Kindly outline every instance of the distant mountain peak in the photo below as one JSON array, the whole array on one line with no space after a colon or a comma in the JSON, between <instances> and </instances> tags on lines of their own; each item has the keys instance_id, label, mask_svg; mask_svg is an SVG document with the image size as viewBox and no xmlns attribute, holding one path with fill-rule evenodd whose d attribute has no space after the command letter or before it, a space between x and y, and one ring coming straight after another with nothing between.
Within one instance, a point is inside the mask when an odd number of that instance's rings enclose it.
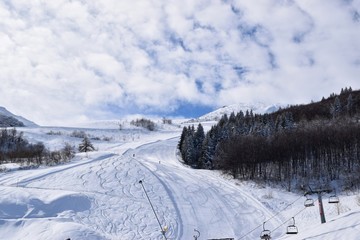
<instances>
[{"instance_id":1,"label":"distant mountain peak","mask_svg":"<svg viewBox=\"0 0 360 240\"><path fill-rule=\"evenodd\" d=\"M202 116L197 119L197 120L202 121L216 121L220 119L224 114L230 115L232 112L237 113L241 111L245 113L247 111L253 111L253 113L263 114L267 113L271 113L276 111L282 106L279 104L273 104L271 105L259 102L257 103L241 103L224 106L216 110Z\"/></svg>"},{"instance_id":2,"label":"distant mountain peak","mask_svg":"<svg viewBox=\"0 0 360 240\"><path fill-rule=\"evenodd\" d=\"M22 126L31 127L38 126L38 125L31 121L26 119L26 118L16 115L15 115L7 110L5 107L0 106L0 126L5 127L24 127Z\"/></svg>"}]
</instances>

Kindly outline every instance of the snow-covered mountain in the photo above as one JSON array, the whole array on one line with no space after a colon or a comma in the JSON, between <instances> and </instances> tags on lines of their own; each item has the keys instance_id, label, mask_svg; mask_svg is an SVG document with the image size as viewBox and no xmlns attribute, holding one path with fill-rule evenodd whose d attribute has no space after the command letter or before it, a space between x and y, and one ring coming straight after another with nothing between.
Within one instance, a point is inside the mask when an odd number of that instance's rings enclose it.
<instances>
[{"instance_id":1,"label":"snow-covered mountain","mask_svg":"<svg viewBox=\"0 0 360 240\"><path fill-rule=\"evenodd\" d=\"M268 105L269 104L259 103L252 103L254 104L246 103L240 103L238 104L234 104L226 106L223 106L223 107L202 116L197 119L199 121L216 121L220 119L224 114L230 115L232 112L237 113L241 111L246 112L247 110L251 110L255 113L262 114L267 113L271 113L277 111L282 105L278 104Z\"/></svg>"},{"instance_id":2,"label":"snow-covered mountain","mask_svg":"<svg viewBox=\"0 0 360 240\"><path fill-rule=\"evenodd\" d=\"M6 168L13 171L0 171L0 231L1 239L15 239L30 240L34 239L51 240L77 239L84 240L108 240L113 239L136 240L153 240L164 239L159 224L164 231L167 239L186 240L198 235L195 229L202 233L198 239L209 239L230 238L248 240L259 239L266 221L265 228L270 230L272 239L357 240L359 235L360 215L358 193L349 192L339 195L340 203L335 205L327 202L328 194L323 195L323 205L327 223L321 224L317 205L305 208L303 204L305 197L301 194L297 194L251 182L237 181L216 171L192 169L184 165L179 161L176 151L181 128L171 130L161 130L152 132L135 130L117 131L110 129L81 129L91 136L106 136L110 141L93 140L98 151L89 153L80 153L69 163L56 166L25 170L17 170L7 163L0 165L0 169ZM70 137L67 132L74 129L60 128L42 128L24 128L24 136L30 139L43 140L45 144L56 147L59 143L70 142L75 145L82 140ZM287 227L295 222L299 234L286 234ZM155 217L147 198L145 191L151 201L159 221ZM46 134L51 130L60 134L52 135ZM291 221L294 216L297 222Z\"/></svg>"},{"instance_id":3,"label":"snow-covered mountain","mask_svg":"<svg viewBox=\"0 0 360 240\"><path fill-rule=\"evenodd\" d=\"M334 204L328 201L332 195L324 193L322 204L327 221L324 225L320 223L318 203L315 196L304 197L302 192L291 193L283 189L249 181L240 181L218 171L191 168L183 164L179 157L177 147L182 128L183 118L173 124L162 124L162 118L151 118L159 127L153 132L134 126L129 122L137 117L127 119L94 121L78 127L32 127L23 129L24 137L31 142L43 142L45 146L52 150L61 149L66 142L72 146L78 146L82 139L73 135L74 131L83 131L89 136L97 151L86 153L77 153L70 162L51 167L45 166L35 169L19 170L24 167L14 163L0 163L0 191L3 195L0 199L0 239L15 239L30 240L34 239L55 240L73 239L88 240L109 240L113 239L136 240L151 240L166 239L223 239L228 238L248 240L259 239L264 230L270 231L272 239L283 240L322 239L333 240L343 239L358 240L360 220L360 196L358 192L344 192L337 195L341 202ZM251 104L237 104L221 108L200 118L205 128L223 115L241 111L251 110L256 113L269 113L277 110L281 105ZM307 197L315 202L313 207L305 207L304 202ZM296 228L297 234L286 234L289 227ZM4 108L0 108L0 114L8 111Z\"/></svg>"},{"instance_id":4,"label":"snow-covered mountain","mask_svg":"<svg viewBox=\"0 0 360 240\"><path fill-rule=\"evenodd\" d=\"M38 126L38 125L31 121L26 119L26 118L16 115L15 115L7 110L6 108L0 106L0 115L8 117L11 117L16 119L21 122L27 127L33 127Z\"/></svg>"}]
</instances>

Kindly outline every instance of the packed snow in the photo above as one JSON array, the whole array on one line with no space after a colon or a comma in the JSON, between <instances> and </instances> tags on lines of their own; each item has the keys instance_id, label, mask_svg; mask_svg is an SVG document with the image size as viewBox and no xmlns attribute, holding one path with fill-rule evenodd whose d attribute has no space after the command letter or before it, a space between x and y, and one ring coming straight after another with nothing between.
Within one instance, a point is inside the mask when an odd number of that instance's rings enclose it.
<instances>
[{"instance_id":1,"label":"packed snow","mask_svg":"<svg viewBox=\"0 0 360 240\"><path fill-rule=\"evenodd\" d=\"M32 142L41 141L51 149L59 149L66 141L76 146L82 139L72 137L71 132L78 129L97 139L92 142L98 151L87 153L78 153L71 162L56 166L25 170L18 170L16 164L7 164L0 167L8 169L0 174L0 239L20 240L47 239L55 240L76 239L119 239L123 240L156 239L182 239L216 239L227 238L252 240L259 239L263 229L270 230L273 239L360 239L360 199L355 192L342 192L339 205L326 202L331 194L324 194L323 200L327 223L321 225L319 216L318 201L313 207L305 208L303 204L306 199L302 194L289 193L283 189L252 182L245 182L232 179L228 176L216 171L192 169L181 162L176 149L182 128L181 124L163 125L153 132L125 125L120 131L116 122L103 124L81 129L40 127L18 129ZM299 234L286 235L287 226L295 224ZM154 208L155 215L147 198L147 194ZM315 200L317 196L310 196Z\"/></svg>"}]
</instances>

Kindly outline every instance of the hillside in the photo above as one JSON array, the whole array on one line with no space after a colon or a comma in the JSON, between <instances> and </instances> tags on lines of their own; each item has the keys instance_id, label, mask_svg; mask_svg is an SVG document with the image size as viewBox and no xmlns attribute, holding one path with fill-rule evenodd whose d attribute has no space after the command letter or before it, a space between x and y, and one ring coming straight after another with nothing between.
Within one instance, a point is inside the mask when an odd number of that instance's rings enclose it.
<instances>
[{"instance_id":1,"label":"hillside","mask_svg":"<svg viewBox=\"0 0 360 240\"><path fill-rule=\"evenodd\" d=\"M91 240L158 240L163 239L159 224L166 230L165 234L168 240L194 239L197 233L194 229L200 232L198 240L209 239L230 238L248 240L258 239L263 229L263 222L266 222L265 228L271 231L272 239L320 239L337 240L345 236L347 240L356 240L358 236L357 226L360 221L358 201L355 194L350 192L339 195L341 203L338 207L327 203L328 193L323 196L327 222L321 225L316 200L315 207L304 208L304 196L252 182L246 182L231 179L217 171L192 169L181 163L176 151L176 147L181 128L169 130L165 129L156 132L142 131L136 129L123 131L106 129L79 129L92 136L105 136L112 141L93 140L98 151L89 153L78 153L71 162L57 166L26 170L16 170L14 166L6 165L11 171L0 173L0 190L2 194L0 201L0 235L2 239L12 240L21 239L62 240L66 239ZM24 137L34 139L41 139L45 145L56 147L59 142L69 141L76 146L81 139L69 137L68 132L77 129L59 128L25 128ZM299 235L285 235L286 228L293 216L299 231ZM158 218L158 222L145 195L144 188L153 206ZM49 136L48 132L62 133ZM139 180L143 180L143 187L139 184Z\"/></svg>"},{"instance_id":2,"label":"hillside","mask_svg":"<svg viewBox=\"0 0 360 240\"><path fill-rule=\"evenodd\" d=\"M340 95L332 94L326 99L305 105L290 106L271 113L259 114L247 111L234 112L229 115L223 115L218 122L205 134L201 125L184 127L178 146L185 163L194 168L222 170L237 179L256 180L265 183L276 183L286 187L287 191L304 191L309 185L317 187L323 186L340 191L360 188L360 179L357 174L360 168L360 127L359 123L360 109L360 91L353 91L349 88L341 91Z\"/></svg>"},{"instance_id":3,"label":"hillside","mask_svg":"<svg viewBox=\"0 0 360 240\"><path fill-rule=\"evenodd\" d=\"M349 115L358 119L360 114L360 90L347 90L342 90L340 94L331 94L329 97L325 98L318 102L314 102L307 104L290 106L286 108L283 108L278 111L274 113L275 116L280 115L286 112L291 112L294 120L294 122L300 122L301 120L310 121L322 119L333 119L333 112L337 99L339 100L338 104L339 104L338 114L344 116Z\"/></svg>"},{"instance_id":4,"label":"hillside","mask_svg":"<svg viewBox=\"0 0 360 240\"><path fill-rule=\"evenodd\" d=\"M249 226L256 226L258 219L270 216L271 212L250 195L244 192L237 194L242 189L236 189L235 185L208 172L200 172L196 173L179 162L175 150L179 130L173 131L164 130L159 133L142 132L139 138L125 140L121 136L108 143L94 142L100 151L86 154L78 154L71 163L50 168L11 172L0 174L0 189L4 196L0 201L0 235L7 239L65 239L71 237L71 239L132 239L136 240L161 239L161 232L138 180L142 180L148 195L154 205L162 225L168 229L166 233L168 239L191 239L196 227L204 238L218 238L226 236L239 236L243 234L243 229ZM107 131L106 136L113 138L122 132ZM46 144L52 142L52 138L63 138L65 135L50 135ZM30 136L41 133L33 129L24 136ZM238 216L242 216L243 223L238 222ZM94 134L98 130L88 130ZM248 210L254 213L247 216ZM212 206L219 206L211 211ZM252 238L259 233L252 233Z\"/></svg>"},{"instance_id":5,"label":"hillside","mask_svg":"<svg viewBox=\"0 0 360 240\"><path fill-rule=\"evenodd\" d=\"M2 107L0 107L0 127L24 127L24 126L28 127L32 127L37 126L37 124L20 116L15 115L7 110L6 108Z\"/></svg>"}]
</instances>

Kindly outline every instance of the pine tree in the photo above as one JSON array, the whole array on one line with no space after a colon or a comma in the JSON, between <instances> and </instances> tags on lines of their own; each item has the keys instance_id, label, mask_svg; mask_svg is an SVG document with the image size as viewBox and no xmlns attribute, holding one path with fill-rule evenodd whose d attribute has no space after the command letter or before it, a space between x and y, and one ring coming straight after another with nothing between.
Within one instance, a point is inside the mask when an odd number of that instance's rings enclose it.
<instances>
[{"instance_id":1,"label":"pine tree","mask_svg":"<svg viewBox=\"0 0 360 240\"><path fill-rule=\"evenodd\" d=\"M195 156L195 151L194 144L193 135L189 134L189 131L188 134L184 140L182 145L182 149L183 153L182 152L184 162L189 165L191 166L194 162Z\"/></svg>"},{"instance_id":2,"label":"pine tree","mask_svg":"<svg viewBox=\"0 0 360 240\"><path fill-rule=\"evenodd\" d=\"M178 149L179 149L181 153L182 151L182 145L184 141L187 134L187 129L184 125L183 130L184 131L182 131L178 145Z\"/></svg>"},{"instance_id":3,"label":"pine tree","mask_svg":"<svg viewBox=\"0 0 360 240\"><path fill-rule=\"evenodd\" d=\"M202 145L202 149L201 154L199 161L199 168L210 169L214 168L213 167L212 161L215 154L215 146L214 139L211 137L213 130L210 130L206 135Z\"/></svg>"},{"instance_id":4,"label":"pine tree","mask_svg":"<svg viewBox=\"0 0 360 240\"><path fill-rule=\"evenodd\" d=\"M342 109L342 108L340 100L338 96L336 96L333 104L331 105L330 110L332 115L334 119L340 116Z\"/></svg>"},{"instance_id":5,"label":"pine tree","mask_svg":"<svg viewBox=\"0 0 360 240\"><path fill-rule=\"evenodd\" d=\"M221 139L220 137L222 129L219 125L214 125L207 133L203 142L202 151L200 159L200 164L206 169L213 169L214 167L213 162L216 150L216 148Z\"/></svg>"},{"instance_id":6,"label":"pine tree","mask_svg":"<svg viewBox=\"0 0 360 240\"><path fill-rule=\"evenodd\" d=\"M349 116L352 116L353 108L353 104L354 106L353 101L352 94L350 93L347 99L347 102L346 109Z\"/></svg>"},{"instance_id":7,"label":"pine tree","mask_svg":"<svg viewBox=\"0 0 360 240\"><path fill-rule=\"evenodd\" d=\"M236 117L234 112L232 112L229 117L229 123L231 124L235 124L236 120Z\"/></svg>"},{"instance_id":8,"label":"pine tree","mask_svg":"<svg viewBox=\"0 0 360 240\"><path fill-rule=\"evenodd\" d=\"M199 122L199 124L196 131L194 135L194 155L195 153L194 160L194 166L198 169L201 164L199 163L200 159L202 150L202 146L205 136L204 130L201 124Z\"/></svg>"},{"instance_id":9,"label":"pine tree","mask_svg":"<svg viewBox=\"0 0 360 240\"><path fill-rule=\"evenodd\" d=\"M219 126L222 127L226 124L228 123L228 118L227 114L224 114L221 118L218 123Z\"/></svg>"},{"instance_id":10,"label":"pine tree","mask_svg":"<svg viewBox=\"0 0 360 240\"><path fill-rule=\"evenodd\" d=\"M285 127L285 123L283 114L279 114L281 115L277 115L275 122L276 132L283 130Z\"/></svg>"},{"instance_id":11,"label":"pine tree","mask_svg":"<svg viewBox=\"0 0 360 240\"><path fill-rule=\"evenodd\" d=\"M87 152L94 151L95 149L90 140L87 136L85 136L82 141L79 145L78 149L80 153L81 152Z\"/></svg>"},{"instance_id":12,"label":"pine tree","mask_svg":"<svg viewBox=\"0 0 360 240\"><path fill-rule=\"evenodd\" d=\"M294 127L294 121L293 116L291 112L285 112L284 115L285 115L284 117L285 125L285 129L293 129Z\"/></svg>"}]
</instances>

